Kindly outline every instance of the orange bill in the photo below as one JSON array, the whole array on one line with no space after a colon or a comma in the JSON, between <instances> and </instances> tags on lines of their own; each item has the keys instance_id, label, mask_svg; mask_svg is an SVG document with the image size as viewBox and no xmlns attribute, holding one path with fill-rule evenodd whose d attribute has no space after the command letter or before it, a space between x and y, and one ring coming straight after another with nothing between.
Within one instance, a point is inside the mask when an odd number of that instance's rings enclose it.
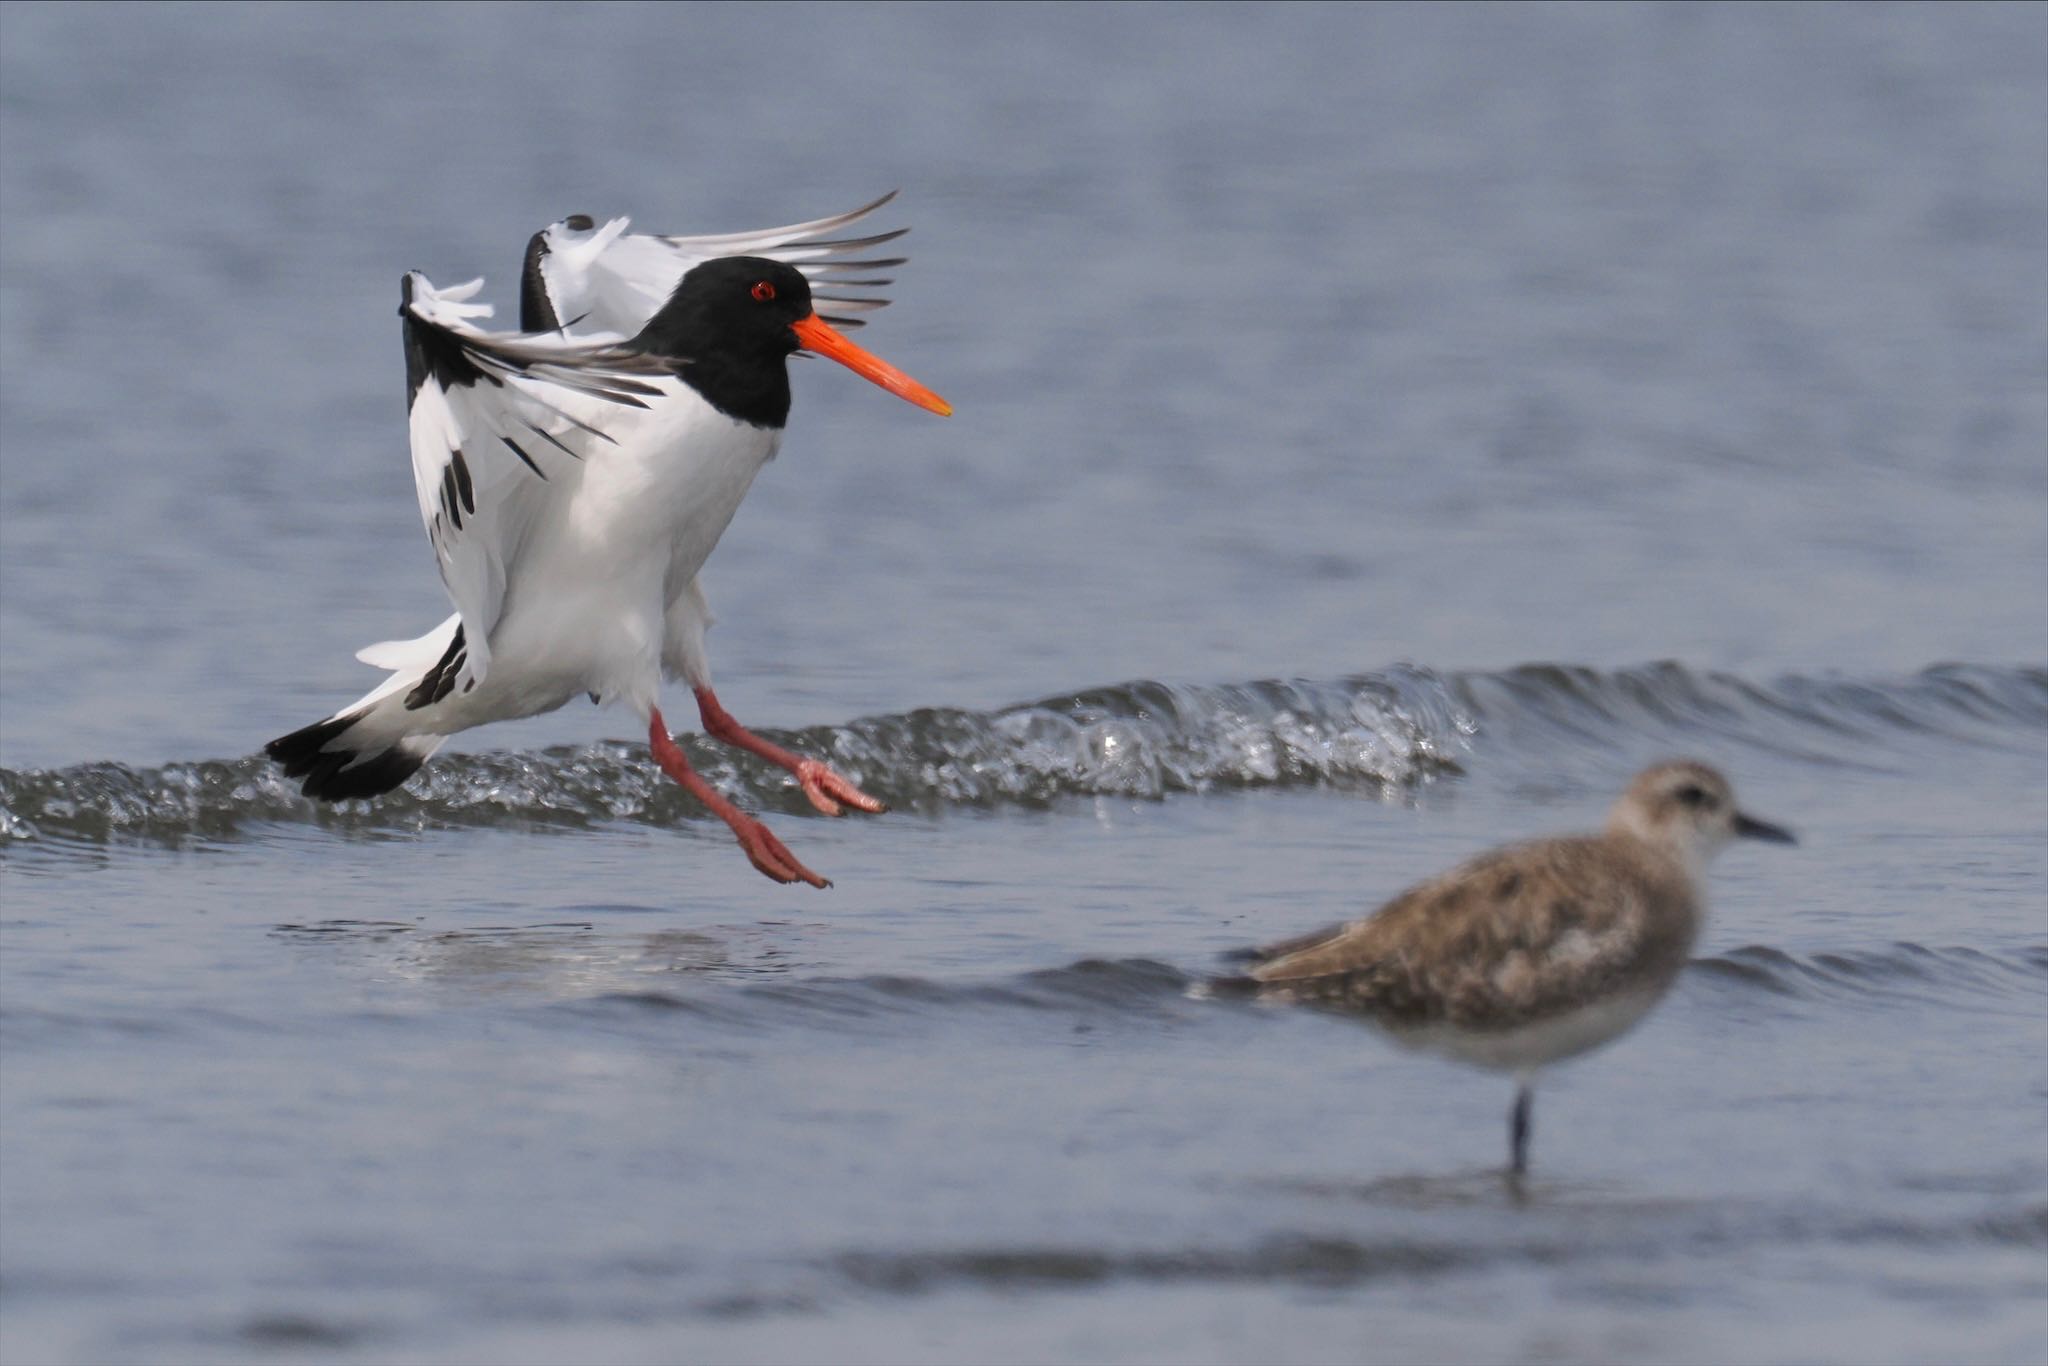
<instances>
[{"instance_id":1,"label":"orange bill","mask_svg":"<svg viewBox=\"0 0 2048 1366\"><path fill-rule=\"evenodd\" d=\"M941 416L951 416L952 408L943 398L895 367L857 346L814 314L793 323L792 328L803 349L838 362L893 394Z\"/></svg>"}]
</instances>

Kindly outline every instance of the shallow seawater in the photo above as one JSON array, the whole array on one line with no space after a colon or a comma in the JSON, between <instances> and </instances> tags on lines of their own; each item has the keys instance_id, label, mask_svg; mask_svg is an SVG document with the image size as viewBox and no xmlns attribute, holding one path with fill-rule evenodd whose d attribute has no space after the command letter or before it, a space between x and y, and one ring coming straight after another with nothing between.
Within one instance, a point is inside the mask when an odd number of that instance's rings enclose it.
<instances>
[{"instance_id":1,"label":"shallow seawater","mask_svg":"<svg viewBox=\"0 0 2048 1366\"><path fill-rule=\"evenodd\" d=\"M137 10L8 7L0 12L0 1349L6 1361L2035 1361L2048 1354L2048 20L2038 8L1109 9ZM654 771L626 716L584 708L464 737L398 795L324 810L301 801L257 752L369 685L351 652L443 614L402 451L396 275L486 276L504 306L525 234L568 211L629 212L648 230L721 231L843 210L897 185L911 263L863 341L955 402L943 423L816 366L801 369L790 435L707 570L721 695L742 720L831 759L894 807L882 818L818 819L779 774L687 736L691 758L836 886L776 888ZM1509 1083L1400 1050L1351 1019L1202 997L1229 951L1347 917L1492 842L1594 825L1635 767L1671 753L1709 758L1802 844L1725 853L1696 961L1634 1036L1542 1080L1527 1188L1502 1182Z\"/></svg>"}]
</instances>

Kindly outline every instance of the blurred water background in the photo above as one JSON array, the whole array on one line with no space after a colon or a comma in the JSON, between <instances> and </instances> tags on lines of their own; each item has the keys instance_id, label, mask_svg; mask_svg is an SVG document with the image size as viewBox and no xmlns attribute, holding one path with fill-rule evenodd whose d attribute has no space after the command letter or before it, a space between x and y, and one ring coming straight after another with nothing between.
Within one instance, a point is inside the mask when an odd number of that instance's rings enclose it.
<instances>
[{"instance_id":1,"label":"blurred water background","mask_svg":"<svg viewBox=\"0 0 2048 1366\"><path fill-rule=\"evenodd\" d=\"M0 7L0 1348L5 1361L2041 1361L2048 1351L2048 9L2038 6L77 7ZM739 718L826 751L897 810L882 819L810 819L780 776L694 740L692 754L837 887L775 888L654 772L627 716L584 707L464 736L401 795L332 812L301 802L256 752L369 686L351 652L444 616L404 451L397 278L479 274L509 317L526 234L566 213L631 214L646 231L721 232L829 214L895 187L911 263L863 341L955 402L941 423L826 367L799 366L792 431L708 568L720 693ZM1500 1187L1507 1085L1404 1053L1346 1020L1188 999L1221 951L1340 919L1497 840L1591 825L1637 764L1672 752L1709 758L1803 846L1727 854L1697 963L1639 1034L1546 1084L1526 1204Z\"/></svg>"}]
</instances>

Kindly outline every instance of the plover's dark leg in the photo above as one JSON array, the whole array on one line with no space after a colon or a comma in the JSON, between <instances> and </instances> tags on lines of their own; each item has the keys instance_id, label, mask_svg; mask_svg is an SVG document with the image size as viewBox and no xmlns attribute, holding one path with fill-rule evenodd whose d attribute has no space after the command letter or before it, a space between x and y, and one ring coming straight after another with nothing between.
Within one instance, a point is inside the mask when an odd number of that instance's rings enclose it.
<instances>
[{"instance_id":1,"label":"plover's dark leg","mask_svg":"<svg viewBox=\"0 0 2048 1366\"><path fill-rule=\"evenodd\" d=\"M1533 1097L1532 1089L1526 1082L1518 1083L1516 1097L1511 1113L1511 1174L1518 1177L1527 1172L1527 1151L1530 1134Z\"/></svg>"}]
</instances>

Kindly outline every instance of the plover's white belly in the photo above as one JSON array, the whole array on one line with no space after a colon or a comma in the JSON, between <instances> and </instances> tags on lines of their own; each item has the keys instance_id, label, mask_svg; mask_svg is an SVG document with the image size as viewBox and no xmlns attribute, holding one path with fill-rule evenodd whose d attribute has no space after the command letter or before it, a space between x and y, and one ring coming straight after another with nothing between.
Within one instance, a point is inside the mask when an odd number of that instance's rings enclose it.
<instances>
[{"instance_id":1,"label":"plover's white belly","mask_svg":"<svg viewBox=\"0 0 2048 1366\"><path fill-rule=\"evenodd\" d=\"M1479 1066L1505 1071L1524 1072L1592 1050L1627 1033L1663 995L1662 985L1599 998L1588 1004L1512 1027L1482 1030L1442 1024L1389 1030L1400 1043Z\"/></svg>"}]
</instances>

